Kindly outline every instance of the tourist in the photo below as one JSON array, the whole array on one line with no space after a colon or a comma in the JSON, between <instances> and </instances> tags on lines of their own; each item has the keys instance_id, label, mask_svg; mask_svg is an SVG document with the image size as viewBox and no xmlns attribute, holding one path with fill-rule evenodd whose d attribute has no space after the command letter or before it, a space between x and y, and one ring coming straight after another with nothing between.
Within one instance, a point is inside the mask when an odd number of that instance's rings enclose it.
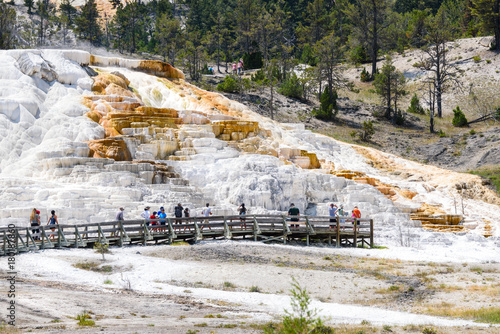
<instances>
[{"instance_id":1,"label":"tourist","mask_svg":"<svg viewBox=\"0 0 500 334\"><path fill-rule=\"evenodd\" d=\"M118 212L116 213L115 220L118 221L122 221L120 222L124 221L124 208L122 207L120 207Z\"/></svg>"},{"instance_id":2,"label":"tourist","mask_svg":"<svg viewBox=\"0 0 500 334\"><path fill-rule=\"evenodd\" d=\"M336 217L338 208L336 204L331 203L329 209L329 216L335 218L330 218L330 222L335 222L338 220L334 217ZM332 224L330 224L330 229L333 229L331 228L336 227L336 225Z\"/></svg>"},{"instance_id":3,"label":"tourist","mask_svg":"<svg viewBox=\"0 0 500 334\"><path fill-rule=\"evenodd\" d=\"M184 216L185 218L189 218L190 216L190 212L189 208L185 207L187 208L184 208ZM191 232L190 228L185 226L184 229L185 232L186 230L187 227L188 229L188 231ZM190 221L186 220L186 224L189 224L189 222Z\"/></svg>"},{"instance_id":4,"label":"tourist","mask_svg":"<svg viewBox=\"0 0 500 334\"><path fill-rule=\"evenodd\" d=\"M246 214L247 210L244 203L243 203L238 207L238 211L240 216L240 221L243 222L244 222L241 226L242 229L244 227L246 230L246 219L244 218Z\"/></svg>"},{"instance_id":5,"label":"tourist","mask_svg":"<svg viewBox=\"0 0 500 334\"><path fill-rule=\"evenodd\" d=\"M157 213L156 211L152 211L154 212L150 215L149 219L156 219L158 218ZM153 226L154 225L159 225L158 221L151 221L151 225ZM153 231L158 231L158 228L154 228Z\"/></svg>"},{"instance_id":6,"label":"tourist","mask_svg":"<svg viewBox=\"0 0 500 334\"><path fill-rule=\"evenodd\" d=\"M161 208L160 206L160 212L158 214L158 218L163 219L165 219L167 216L165 212L163 205ZM159 222L161 226L161 231L165 231L166 221L167 220L163 220Z\"/></svg>"},{"instance_id":7,"label":"tourist","mask_svg":"<svg viewBox=\"0 0 500 334\"><path fill-rule=\"evenodd\" d=\"M47 225L54 225L58 224L57 216L55 214L55 210L52 210L51 212L51 216L48 220ZM55 235L52 232L49 239L54 240ZM55 228L51 228L51 231L54 232L55 230Z\"/></svg>"},{"instance_id":8,"label":"tourist","mask_svg":"<svg viewBox=\"0 0 500 334\"><path fill-rule=\"evenodd\" d=\"M33 227L38 227L40 226L40 222L39 211L36 210L36 208L34 208L31 213L30 218L30 225ZM37 229L32 229L32 233L35 234L40 232L40 230L36 228ZM40 240L40 237L38 236L34 236L33 239L36 240Z\"/></svg>"},{"instance_id":9,"label":"tourist","mask_svg":"<svg viewBox=\"0 0 500 334\"><path fill-rule=\"evenodd\" d=\"M240 75L241 73L242 68L242 64L243 63L239 62L237 64L237 74Z\"/></svg>"},{"instance_id":10,"label":"tourist","mask_svg":"<svg viewBox=\"0 0 500 334\"><path fill-rule=\"evenodd\" d=\"M174 214L176 218L182 218L183 210L184 209L181 204L182 203L178 203L178 204L174 209ZM182 220L180 219L176 219L175 224L181 224L182 222Z\"/></svg>"},{"instance_id":11,"label":"tourist","mask_svg":"<svg viewBox=\"0 0 500 334\"><path fill-rule=\"evenodd\" d=\"M233 75L236 74L236 63L233 63L232 66L232 71Z\"/></svg>"},{"instance_id":12,"label":"tourist","mask_svg":"<svg viewBox=\"0 0 500 334\"><path fill-rule=\"evenodd\" d=\"M151 215L150 210L149 212L150 207L148 206L146 206L143 213L141 213L141 217L144 219L149 219ZM146 225L149 226L149 222L146 222Z\"/></svg>"},{"instance_id":13,"label":"tourist","mask_svg":"<svg viewBox=\"0 0 500 334\"><path fill-rule=\"evenodd\" d=\"M345 214L344 209L342 204L341 204L337 211L337 213L339 217L343 217ZM345 229L345 219L340 219L340 224L342 224L344 231Z\"/></svg>"},{"instance_id":14,"label":"tourist","mask_svg":"<svg viewBox=\"0 0 500 334\"><path fill-rule=\"evenodd\" d=\"M297 216L289 219L293 222L298 222L299 220L298 216L300 216L300 211L299 209L295 207L294 203L291 203L288 212L288 216ZM291 227L293 228L297 228L300 226L297 224L291 224Z\"/></svg>"},{"instance_id":15,"label":"tourist","mask_svg":"<svg viewBox=\"0 0 500 334\"><path fill-rule=\"evenodd\" d=\"M209 208L209 203L206 203L206 207L203 209L201 213L203 217L208 217L213 214L212 213L210 206ZM208 224L210 220L206 219L204 221L205 224ZM212 227L208 226L210 230L212 229L210 228ZM203 226L200 228L203 229Z\"/></svg>"},{"instance_id":16,"label":"tourist","mask_svg":"<svg viewBox=\"0 0 500 334\"><path fill-rule=\"evenodd\" d=\"M240 70L242 74L244 66L243 58L240 58L239 62L240 66Z\"/></svg>"},{"instance_id":17,"label":"tourist","mask_svg":"<svg viewBox=\"0 0 500 334\"><path fill-rule=\"evenodd\" d=\"M120 207L118 212L117 212L115 217L115 221L122 222L124 221L124 212L123 214L124 208L122 207ZM113 230L114 230L111 234L111 236L115 236L116 234L116 230L115 232L116 225L113 225Z\"/></svg>"},{"instance_id":18,"label":"tourist","mask_svg":"<svg viewBox=\"0 0 500 334\"><path fill-rule=\"evenodd\" d=\"M357 218L360 219L361 217L361 213L357 206L355 206L353 211L352 212L352 216L353 218Z\"/></svg>"}]
</instances>

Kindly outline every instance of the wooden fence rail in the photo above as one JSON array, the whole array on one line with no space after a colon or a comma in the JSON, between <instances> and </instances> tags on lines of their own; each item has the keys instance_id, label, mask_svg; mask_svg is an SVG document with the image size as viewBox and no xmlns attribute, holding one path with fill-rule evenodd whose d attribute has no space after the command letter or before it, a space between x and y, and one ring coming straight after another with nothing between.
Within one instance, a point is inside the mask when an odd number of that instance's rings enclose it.
<instances>
[{"instance_id":1,"label":"wooden fence rail","mask_svg":"<svg viewBox=\"0 0 500 334\"><path fill-rule=\"evenodd\" d=\"M256 241L266 242L279 241L285 244L292 240L305 241L308 246L312 241L326 242L330 245L351 247L366 246L373 248L374 244L373 227L373 219L358 219L350 217L339 217L331 222L331 217L319 216L300 216L298 222L290 221L289 217L280 215L256 215L238 216L230 216L148 219L69 225L44 225L37 227L22 227L11 225L0 228L0 255L8 255L43 249L69 247L77 248L82 247L92 247L97 243L120 246L127 244L170 243L180 240L195 242L205 238L243 239L250 238Z\"/></svg>"}]
</instances>

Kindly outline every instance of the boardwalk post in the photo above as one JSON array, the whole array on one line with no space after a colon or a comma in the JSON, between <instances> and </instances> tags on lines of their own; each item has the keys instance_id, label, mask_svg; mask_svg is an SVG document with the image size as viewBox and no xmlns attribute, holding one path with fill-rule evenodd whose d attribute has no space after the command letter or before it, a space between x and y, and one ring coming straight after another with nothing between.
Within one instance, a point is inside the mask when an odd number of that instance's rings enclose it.
<instances>
[{"instance_id":1,"label":"boardwalk post","mask_svg":"<svg viewBox=\"0 0 500 334\"><path fill-rule=\"evenodd\" d=\"M373 219L370 219L370 247L373 248L374 248L374 241L373 226L374 228L373 223Z\"/></svg>"},{"instance_id":2,"label":"boardwalk post","mask_svg":"<svg viewBox=\"0 0 500 334\"><path fill-rule=\"evenodd\" d=\"M109 243L106 238L100 224L98 224L98 243L102 245L103 244L109 244Z\"/></svg>"},{"instance_id":3,"label":"boardwalk post","mask_svg":"<svg viewBox=\"0 0 500 334\"><path fill-rule=\"evenodd\" d=\"M340 246L340 215L337 219L337 223L336 236L336 248L339 248Z\"/></svg>"},{"instance_id":4,"label":"boardwalk post","mask_svg":"<svg viewBox=\"0 0 500 334\"><path fill-rule=\"evenodd\" d=\"M259 228L258 222L254 214L253 221L253 227L254 237L254 241L257 241L258 235L262 234L261 233L260 226Z\"/></svg>"},{"instance_id":5,"label":"boardwalk post","mask_svg":"<svg viewBox=\"0 0 500 334\"><path fill-rule=\"evenodd\" d=\"M224 217L224 235L225 239L230 239L232 238L232 234L227 223L227 220L225 216Z\"/></svg>"},{"instance_id":6,"label":"boardwalk post","mask_svg":"<svg viewBox=\"0 0 500 334\"><path fill-rule=\"evenodd\" d=\"M287 237L289 233L291 233L287 223L286 217L284 215L283 218L283 243L286 244Z\"/></svg>"},{"instance_id":7,"label":"boardwalk post","mask_svg":"<svg viewBox=\"0 0 500 334\"><path fill-rule=\"evenodd\" d=\"M357 218L354 218L354 230L353 243L353 247L357 247L357 225L358 221Z\"/></svg>"},{"instance_id":8,"label":"boardwalk post","mask_svg":"<svg viewBox=\"0 0 500 334\"><path fill-rule=\"evenodd\" d=\"M167 221L169 233L169 242L171 245L176 237L177 237L175 233L175 229L174 229L171 221L170 218L167 218ZM180 233L180 228L179 231Z\"/></svg>"},{"instance_id":9,"label":"boardwalk post","mask_svg":"<svg viewBox=\"0 0 500 334\"><path fill-rule=\"evenodd\" d=\"M199 227L197 223L196 218L194 218L195 237L195 243L200 239L204 238L203 237L203 236Z\"/></svg>"},{"instance_id":10,"label":"boardwalk post","mask_svg":"<svg viewBox=\"0 0 500 334\"><path fill-rule=\"evenodd\" d=\"M37 247L36 243L31 235L30 230L29 228L26 228L26 239L28 247L28 249L30 249L29 242L31 239L31 243L32 243L35 250L39 249L38 248L38 245Z\"/></svg>"}]
</instances>

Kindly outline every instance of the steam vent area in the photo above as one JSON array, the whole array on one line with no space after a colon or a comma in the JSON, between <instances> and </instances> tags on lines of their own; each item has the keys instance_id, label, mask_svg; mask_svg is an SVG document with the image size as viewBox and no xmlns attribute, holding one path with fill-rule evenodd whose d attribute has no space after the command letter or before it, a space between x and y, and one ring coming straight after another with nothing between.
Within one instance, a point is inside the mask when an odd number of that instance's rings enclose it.
<instances>
[{"instance_id":1,"label":"steam vent area","mask_svg":"<svg viewBox=\"0 0 500 334\"><path fill-rule=\"evenodd\" d=\"M249 214L286 214L291 202L300 209L302 215L327 216L330 203L341 205L349 212L357 205L363 216L374 220L375 236L394 243L400 242L402 229L409 235L418 230L419 243L447 245L456 235L480 241L499 237L500 212L498 195L483 185L479 176L457 173L416 163L369 148L343 143L305 129L304 124L281 124L253 112L246 106L215 92L208 92L186 82L181 71L163 62L104 57L77 50L0 50L0 155L0 218L3 224L26 224L32 207L42 208L42 221L54 209L65 224L112 221L119 207L125 207L125 219L137 219L147 205L156 211L163 205L169 217L173 217L173 207L179 203L191 210L192 215L200 215L205 203L210 203L214 215L235 215L240 204L245 202Z\"/></svg>"}]
</instances>

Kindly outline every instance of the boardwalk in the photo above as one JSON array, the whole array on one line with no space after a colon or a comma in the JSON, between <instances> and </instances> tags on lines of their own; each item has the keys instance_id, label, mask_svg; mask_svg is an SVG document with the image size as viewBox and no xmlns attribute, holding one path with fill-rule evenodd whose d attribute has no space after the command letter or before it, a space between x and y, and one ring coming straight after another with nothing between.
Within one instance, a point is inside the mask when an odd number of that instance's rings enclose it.
<instances>
[{"instance_id":1,"label":"boardwalk","mask_svg":"<svg viewBox=\"0 0 500 334\"><path fill-rule=\"evenodd\" d=\"M74 248L85 247L92 247L97 243L113 246L121 246L129 244L156 244L165 243L170 244L176 241L196 242L203 239L226 239L239 240L244 239L265 242L279 242L286 243L292 240L304 241L308 245L312 242L321 242L338 247L373 247L373 220L342 217L336 222L330 222L330 217L306 216L301 216L299 223L288 221L286 216L276 215L250 215L241 220L239 216L222 216L200 217L135 220L120 222L116 221L73 225L40 226L36 232L35 227L17 227L12 225L0 229L1 240L0 245L0 255L6 255L15 254L42 249L70 247ZM164 222L164 225L152 225ZM291 227L291 223L300 225Z\"/></svg>"}]
</instances>

